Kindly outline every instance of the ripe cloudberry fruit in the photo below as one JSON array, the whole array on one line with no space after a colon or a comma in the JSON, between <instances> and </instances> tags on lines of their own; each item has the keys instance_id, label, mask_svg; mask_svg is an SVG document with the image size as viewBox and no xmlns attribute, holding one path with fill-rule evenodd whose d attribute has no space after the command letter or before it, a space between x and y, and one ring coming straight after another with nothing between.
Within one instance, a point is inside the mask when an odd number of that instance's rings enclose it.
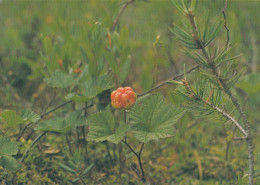
<instances>
[{"instance_id":1,"label":"ripe cloudberry fruit","mask_svg":"<svg viewBox=\"0 0 260 185\"><path fill-rule=\"evenodd\" d=\"M83 71L79 68L76 69L72 71L75 73L81 73Z\"/></svg>"},{"instance_id":2,"label":"ripe cloudberry fruit","mask_svg":"<svg viewBox=\"0 0 260 185\"><path fill-rule=\"evenodd\" d=\"M119 109L121 108L125 108L127 109L134 105L134 104L136 100L136 94L131 87L119 87L119 88L111 93L111 101L112 107Z\"/></svg>"},{"instance_id":3,"label":"ripe cloudberry fruit","mask_svg":"<svg viewBox=\"0 0 260 185\"><path fill-rule=\"evenodd\" d=\"M61 68L63 64L63 60L62 59L58 59L58 63Z\"/></svg>"}]
</instances>

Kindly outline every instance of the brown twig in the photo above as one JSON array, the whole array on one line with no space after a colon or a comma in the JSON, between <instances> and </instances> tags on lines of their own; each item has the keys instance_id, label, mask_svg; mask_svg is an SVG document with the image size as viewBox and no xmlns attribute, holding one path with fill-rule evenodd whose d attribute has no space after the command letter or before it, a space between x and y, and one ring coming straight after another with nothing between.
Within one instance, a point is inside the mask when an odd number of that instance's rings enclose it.
<instances>
[{"instance_id":1,"label":"brown twig","mask_svg":"<svg viewBox=\"0 0 260 185\"><path fill-rule=\"evenodd\" d=\"M167 84L168 83L170 82L168 81L175 80L178 78L183 76L185 74L183 73L180 74L176 75L173 77L167 80L162 82L149 90L143 93L136 95L139 97L143 96L163 86ZM186 74L191 72L200 67L199 63L198 65L196 65L192 67L188 70L187 69Z\"/></svg>"},{"instance_id":2,"label":"brown twig","mask_svg":"<svg viewBox=\"0 0 260 185\"><path fill-rule=\"evenodd\" d=\"M122 8L119 12L117 16L113 22L111 27L110 30L112 32L113 32L116 26L117 25L120 18L127 7L135 1L136 0L130 0L126 2L125 2L124 6Z\"/></svg>"},{"instance_id":3,"label":"brown twig","mask_svg":"<svg viewBox=\"0 0 260 185\"><path fill-rule=\"evenodd\" d=\"M227 26L226 15L226 11L228 0L226 0L225 3L224 7L223 7L222 11L224 18L224 26L227 32L227 36L225 37L227 37L226 44L226 49L229 45L229 30Z\"/></svg>"}]
</instances>

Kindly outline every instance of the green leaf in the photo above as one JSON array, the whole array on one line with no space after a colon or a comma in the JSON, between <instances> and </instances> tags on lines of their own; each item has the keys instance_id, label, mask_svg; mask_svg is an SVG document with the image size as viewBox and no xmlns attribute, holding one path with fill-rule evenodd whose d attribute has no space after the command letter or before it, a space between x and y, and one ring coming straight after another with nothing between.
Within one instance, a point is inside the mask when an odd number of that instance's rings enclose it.
<instances>
[{"instance_id":1,"label":"green leaf","mask_svg":"<svg viewBox=\"0 0 260 185\"><path fill-rule=\"evenodd\" d=\"M0 155L16 155L18 151L18 149L19 143L15 142L13 142L7 137L1 137L0 135Z\"/></svg>"},{"instance_id":2,"label":"green leaf","mask_svg":"<svg viewBox=\"0 0 260 185\"><path fill-rule=\"evenodd\" d=\"M108 62L111 69L115 74L118 74L118 66L117 62L116 62L112 52L110 52L106 50L104 52L106 59L107 63Z\"/></svg>"},{"instance_id":3,"label":"green leaf","mask_svg":"<svg viewBox=\"0 0 260 185\"><path fill-rule=\"evenodd\" d=\"M76 111L70 113L68 117L68 118L65 119L66 125L73 125L73 127L80 126L85 126L86 124L86 119L85 117L81 115L81 111L80 110L76 110Z\"/></svg>"},{"instance_id":4,"label":"green leaf","mask_svg":"<svg viewBox=\"0 0 260 185\"><path fill-rule=\"evenodd\" d=\"M196 0L192 0L191 3L191 7L194 11L195 13L197 9L197 7L198 1Z\"/></svg>"},{"instance_id":5,"label":"green leaf","mask_svg":"<svg viewBox=\"0 0 260 185\"><path fill-rule=\"evenodd\" d=\"M55 132L64 133L68 132L72 127L72 124L68 123L70 122L65 122L63 118L58 117L54 117L48 120L39 122L34 129L36 130L47 131L51 131Z\"/></svg>"},{"instance_id":6,"label":"green leaf","mask_svg":"<svg viewBox=\"0 0 260 185\"><path fill-rule=\"evenodd\" d=\"M130 70L131 64L131 58L129 55L128 57L123 65L120 70L119 76L120 82L120 84L124 82Z\"/></svg>"},{"instance_id":7,"label":"green leaf","mask_svg":"<svg viewBox=\"0 0 260 185\"><path fill-rule=\"evenodd\" d=\"M172 3L176 8L177 9L184 15L186 16L186 11L185 13L186 9L184 7L183 5L182 7L183 0L179 1L173 0L171 0Z\"/></svg>"},{"instance_id":8,"label":"green leaf","mask_svg":"<svg viewBox=\"0 0 260 185\"><path fill-rule=\"evenodd\" d=\"M53 49L51 39L49 37L45 37L43 40L43 43L44 49L47 55L51 56L52 54Z\"/></svg>"},{"instance_id":9,"label":"green leaf","mask_svg":"<svg viewBox=\"0 0 260 185\"><path fill-rule=\"evenodd\" d=\"M88 64L89 64L90 60L85 50L82 46L80 46L80 50L84 61Z\"/></svg>"},{"instance_id":10,"label":"green leaf","mask_svg":"<svg viewBox=\"0 0 260 185\"><path fill-rule=\"evenodd\" d=\"M105 141L107 140L116 144L120 142L121 138L122 140L125 135L125 133L129 128L129 126L125 124L121 123L118 128L116 128L115 121L115 120L111 112L109 111L103 111L89 117L88 119L88 123L90 127L89 129L88 140L91 141L97 141L95 142Z\"/></svg>"},{"instance_id":11,"label":"green leaf","mask_svg":"<svg viewBox=\"0 0 260 185\"><path fill-rule=\"evenodd\" d=\"M144 99L144 101L137 104L131 109L129 114L133 124L131 128L133 132L135 137L141 142L145 143L151 140L158 140L159 138L163 138L170 137L174 135L174 129L173 125L181 118L185 111L179 107L172 105L168 104L168 105L164 103L164 99L162 95L157 94Z\"/></svg>"},{"instance_id":12,"label":"green leaf","mask_svg":"<svg viewBox=\"0 0 260 185\"><path fill-rule=\"evenodd\" d=\"M127 27L122 27L120 30L120 42L123 47L125 45L129 38L129 31Z\"/></svg>"},{"instance_id":13,"label":"green leaf","mask_svg":"<svg viewBox=\"0 0 260 185\"><path fill-rule=\"evenodd\" d=\"M63 163L58 163L59 166L63 169L73 174L77 174L78 173L66 165L62 164Z\"/></svg>"},{"instance_id":14,"label":"green leaf","mask_svg":"<svg viewBox=\"0 0 260 185\"><path fill-rule=\"evenodd\" d=\"M83 171L82 175L84 175L88 173L92 168L94 165L94 163L93 163Z\"/></svg>"},{"instance_id":15,"label":"green leaf","mask_svg":"<svg viewBox=\"0 0 260 185\"><path fill-rule=\"evenodd\" d=\"M74 93L70 93L64 98L67 100L71 100L77 103L82 103L90 101L93 97L94 99L94 96L89 96L91 97L85 96L84 96Z\"/></svg>"},{"instance_id":16,"label":"green leaf","mask_svg":"<svg viewBox=\"0 0 260 185\"><path fill-rule=\"evenodd\" d=\"M45 82L50 86L52 87L65 88L69 87L73 82L75 78L73 75L66 74L62 72L58 71L53 73L52 74L50 78L45 78L44 81Z\"/></svg>"},{"instance_id":17,"label":"green leaf","mask_svg":"<svg viewBox=\"0 0 260 185\"><path fill-rule=\"evenodd\" d=\"M40 123L36 125L35 130L48 131L50 131L62 133L67 133L73 127L86 125L86 121L85 117L81 115L81 111L80 110L76 110L76 111L70 113L67 118L54 117L50 119L45 121L41 121Z\"/></svg>"},{"instance_id":18,"label":"green leaf","mask_svg":"<svg viewBox=\"0 0 260 185\"><path fill-rule=\"evenodd\" d=\"M15 126L19 124L21 124L25 122L21 117L17 115L15 111L10 110L6 110L2 112L1 115L2 120L8 124L8 126L14 127Z\"/></svg>"},{"instance_id":19,"label":"green leaf","mask_svg":"<svg viewBox=\"0 0 260 185\"><path fill-rule=\"evenodd\" d=\"M5 168L13 172L17 171L21 166L21 164L17 163L16 159L10 156L2 156L0 162L1 165Z\"/></svg>"},{"instance_id":20,"label":"green leaf","mask_svg":"<svg viewBox=\"0 0 260 185\"><path fill-rule=\"evenodd\" d=\"M21 118L26 121L30 121L34 123L35 123L41 119L41 116L29 110L22 110L22 112L20 114Z\"/></svg>"},{"instance_id":21,"label":"green leaf","mask_svg":"<svg viewBox=\"0 0 260 185\"><path fill-rule=\"evenodd\" d=\"M98 94L104 91L105 90L110 89L112 86L107 76L105 74L104 76L94 77L92 77L84 82L83 83L81 87L83 94L83 96L90 97L90 98L94 97Z\"/></svg>"}]
</instances>

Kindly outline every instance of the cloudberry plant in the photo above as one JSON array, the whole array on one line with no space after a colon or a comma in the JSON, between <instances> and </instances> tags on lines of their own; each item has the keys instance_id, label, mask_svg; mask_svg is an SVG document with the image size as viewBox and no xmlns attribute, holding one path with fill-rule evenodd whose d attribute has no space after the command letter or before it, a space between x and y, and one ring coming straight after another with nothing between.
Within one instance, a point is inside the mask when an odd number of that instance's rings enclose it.
<instances>
[{"instance_id":1,"label":"cloudberry plant","mask_svg":"<svg viewBox=\"0 0 260 185\"><path fill-rule=\"evenodd\" d=\"M134 105L134 104L136 100L136 94L131 87L119 87L119 88L111 93L111 103L113 107L119 109L123 108L127 109Z\"/></svg>"}]
</instances>

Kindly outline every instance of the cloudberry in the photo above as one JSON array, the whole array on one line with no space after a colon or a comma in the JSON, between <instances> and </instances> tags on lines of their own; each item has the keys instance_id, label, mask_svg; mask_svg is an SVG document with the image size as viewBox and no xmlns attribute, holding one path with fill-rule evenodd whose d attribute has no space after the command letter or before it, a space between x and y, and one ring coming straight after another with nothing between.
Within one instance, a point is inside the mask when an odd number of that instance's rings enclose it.
<instances>
[{"instance_id":1,"label":"cloudberry","mask_svg":"<svg viewBox=\"0 0 260 185\"><path fill-rule=\"evenodd\" d=\"M118 109L122 108L126 108L127 109L134 105L134 104L136 100L136 94L131 87L119 87L119 88L111 93L111 103L113 107Z\"/></svg>"}]
</instances>

